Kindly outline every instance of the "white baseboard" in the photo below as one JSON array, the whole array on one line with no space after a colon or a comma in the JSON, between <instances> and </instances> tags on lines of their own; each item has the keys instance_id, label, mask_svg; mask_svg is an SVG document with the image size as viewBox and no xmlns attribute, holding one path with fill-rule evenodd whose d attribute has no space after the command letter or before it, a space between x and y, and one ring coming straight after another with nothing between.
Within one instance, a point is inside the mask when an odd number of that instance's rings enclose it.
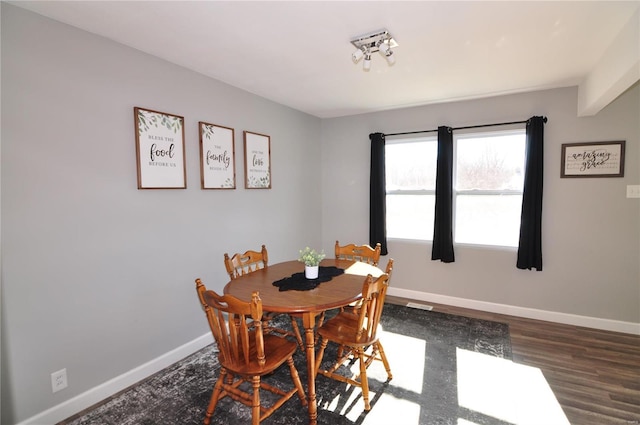
<instances>
[{"instance_id":1,"label":"white baseboard","mask_svg":"<svg viewBox=\"0 0 640 425\"><path fill-rule=\"evenodd\" d=\"M426 302L430 302L496 313L527 318L598 329L640 335L640 323L627 322L549 311L467 299L403 289L395 287L391 287L387 290L389 295L407 298Z\"/></svg>"},{"instance_id":2,"label":"white baseboard","mask_svg":"<svg viewBox=\"0 0 640 425\"><path fill-rule=\"evenodd\" d=\"M21 422L16 425L32 425L55 424L117 393L167 367L195 352L213 342L213 338L210 332L154 359L127 372L95 387L64 402Z\"/></svg>"}]
</instances>

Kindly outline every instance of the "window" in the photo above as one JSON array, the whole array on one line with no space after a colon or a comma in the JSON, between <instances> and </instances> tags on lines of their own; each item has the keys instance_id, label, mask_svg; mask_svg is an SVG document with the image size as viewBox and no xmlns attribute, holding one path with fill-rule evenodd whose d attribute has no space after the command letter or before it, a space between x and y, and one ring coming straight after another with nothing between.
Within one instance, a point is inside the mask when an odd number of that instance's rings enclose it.
<instances>
[{"instance_id":1,"label":"window","mask_svg":"<svg viewBox=\"0 0 640 425\"><path fill-rule=\"evenodd\" d=\"M461 243L506 246L514 247L518 245L524 176L524 160L525 138L524 130L519 132L454 136L454 150L455 154L454 169L454 242Z\"/></svg>"},{"instance_id":2,"label":"window","mask_svg":"<svg viewBox=\"0 0 640 425\"><path fill-rule=\"evenodd\" d=\"M415 140L407 140L397 143L386 141L385 148L386 198L386 218L387 235L391 238L429 240L433 238L435 195L436 164L437 156L437 142L435 138Z\"/></svg>"},{"instance_id":3,"label":"window","mask_svg":"<svg viewBox=\"0 0 640 425\"><path fill-rule=\"evenodd\" d=\"M454 135L454 190L453 199L454 241L458 243L515 247L518 243L524 175L525 130ZM388 238L423 240L432 240L433 236L437 150L437 141L435 137L419 139L388 141L385 147L386 165L387 231Z\"/></svg>"}]
</instances>

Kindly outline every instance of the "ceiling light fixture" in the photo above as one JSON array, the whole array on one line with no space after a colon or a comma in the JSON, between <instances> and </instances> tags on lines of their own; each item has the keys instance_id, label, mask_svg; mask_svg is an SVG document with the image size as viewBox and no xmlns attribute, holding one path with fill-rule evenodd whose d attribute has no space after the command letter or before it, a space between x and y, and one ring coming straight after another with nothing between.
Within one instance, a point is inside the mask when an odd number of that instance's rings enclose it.
<instances>
[{"instance_id":1,"label":"ceiling light fixture","mask_svg":"<svg viewBox=\"0 0 640 425\"><path fill-rule=\"evenodd\" d=\"M379 52L386 60L389 66L393 65L395 62L395 57L393 52L391 49L399 45L388 31L383 29L372 33L357 37L351 40L351 44L357 48L352 54L352 59L354 63L358 63L364 56L363 69L365 71L369 71L371 66L371 53Z\"/></svg>"}]
</instances>

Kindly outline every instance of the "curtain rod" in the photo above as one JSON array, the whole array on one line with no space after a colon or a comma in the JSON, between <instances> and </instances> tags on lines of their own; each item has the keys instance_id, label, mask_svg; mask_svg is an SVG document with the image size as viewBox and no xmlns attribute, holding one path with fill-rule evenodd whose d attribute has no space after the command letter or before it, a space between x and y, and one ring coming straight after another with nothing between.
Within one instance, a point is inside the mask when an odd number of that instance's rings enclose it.
<instances>
[{"instance_id":1,"label":"curtain rod","mask_svg":"<svg viewBox=\"0 0 640 425\"><path fill-rule=\"evenodd\" d=\"M525 120L523 121L518 121L498 123L477 125L452 128L452 130L458 130L478 128L487 127L508 125L519 124L525 124L530 120ZM425 133L438 132L438 128L433 130L428 130L408 132L396 133L384 134L385 137L390 136L407 135L412 134ZM542 122L547 123L547 117L544 117Z\"/></svg>"}]
</instances>

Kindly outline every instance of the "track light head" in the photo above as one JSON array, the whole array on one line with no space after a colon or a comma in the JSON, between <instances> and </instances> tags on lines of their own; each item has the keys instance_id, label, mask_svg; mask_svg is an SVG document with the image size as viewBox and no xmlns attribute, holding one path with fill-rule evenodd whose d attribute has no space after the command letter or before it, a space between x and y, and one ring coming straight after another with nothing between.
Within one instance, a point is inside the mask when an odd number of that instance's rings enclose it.
<instances>
[{"instance_id":1,"label":"track light head","mask_svg":"<svg viewBox=\"0 0 640 425\"><path fill-rule=\"evenodd\" d=\"M379 50L378 50L381 56L386 57L390 51L390 49L389 44L385 41L387 40L381 40L378 47Z\"/></svg>"},{"instance_id":2,"label":"track light head","mask_svg":"<svg viewBox=\"0 0 640 425\"><path fill-rule=\"evenodd\" d=\"M385 57L389 66L391 66L395 64L395 56L392 51L389 51L389 52Z\"/></svg>"},{"instance_id":3,"label":"track light head","mask_svg":"<svg viewBox=\"0 0 640 425\"><path fill-rule=\"evenodd\" d=\"M364 56L363 69L363 70L368 72L370 70L371 66L371 56L369 51L367 51Z\"/></svg>"},{"instance_id":4,"label":"track light head","mask_svg":"<svg viewBox=\"0 0 640 425\"><path fill-rule=\"evenodd\" d=\"M364 56L364 50L361 48L357 48L352 54L352 59L355 64L357 64Z\"/></svg>"},{"instance_id":5,"label":"track light head","mask_svg":"<svg viewBox=\"0 0 640 425\"><path fill-rule=\"evenodd\" d=\"M378 50L380 54L387 62L389 66L393 65L395 62L395 57L387 39L380 41L379 45Z\"/></svg>"}]
</instances>

